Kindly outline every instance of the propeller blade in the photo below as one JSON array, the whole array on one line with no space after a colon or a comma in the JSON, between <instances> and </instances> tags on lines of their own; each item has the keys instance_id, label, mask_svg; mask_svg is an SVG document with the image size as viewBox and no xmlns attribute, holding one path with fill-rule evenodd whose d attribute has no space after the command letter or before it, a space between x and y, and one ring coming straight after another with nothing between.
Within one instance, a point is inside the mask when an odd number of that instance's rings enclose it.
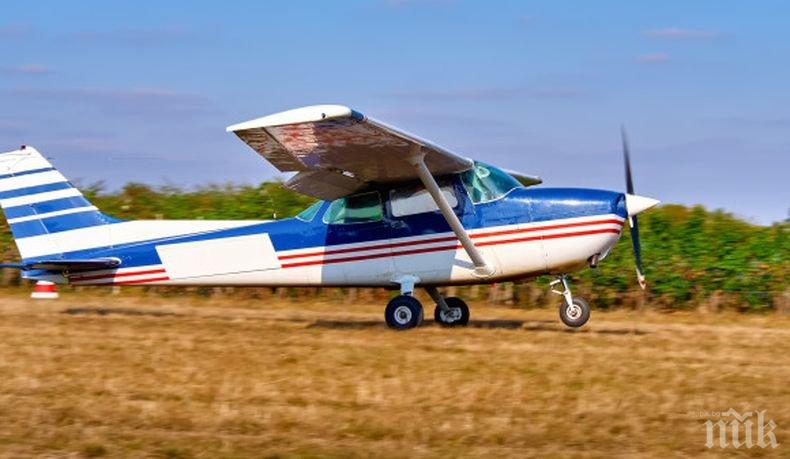
<instances>
[{"instance_id":1,"label":"propeller blade","mask_svg":"<svg viewBox=\"0 0 790 459\"><path fill-rule=\"evenodd\" d=\"M629 218L630 224L630 231L634 254L637 279L640 286L643 290L646 288L646 280L643 271L641 256L641 246L637 216L633 216Z\"/></svg>"},{"instance_id":2,"label":"propeller blade","mask_svg":"<svg viewBox=\"0 0 790 459\"><path fill-rule=\"evenodd\" d=\"M637 278L640 287L644 290L646 287L646 281L642 265L641 254L641 244L639 234L638 220L636 214L644 209L628 209L630 232L634 253ZM624 126L621 126L621 135L625 170L626 188L627 194L635 197L630 160L630 154L627 136ZM632 198L632 207L635 207L635 199ZM629 199L625 199L627 208Z\"/></svg>"},{"instance_id":3,"label":"propeller blade","mask_svg":"<svg viewBox=\"0 0 790 459\"><path fill-rule=\"evenodd\" d=\"M631 168L630 161L630 155L628 141L626 132L624 126L621 126L621 132L622 144L624 159L625 170L626 188L626 193L633 195L634 191Z\"/></svg>"}]
</instances>

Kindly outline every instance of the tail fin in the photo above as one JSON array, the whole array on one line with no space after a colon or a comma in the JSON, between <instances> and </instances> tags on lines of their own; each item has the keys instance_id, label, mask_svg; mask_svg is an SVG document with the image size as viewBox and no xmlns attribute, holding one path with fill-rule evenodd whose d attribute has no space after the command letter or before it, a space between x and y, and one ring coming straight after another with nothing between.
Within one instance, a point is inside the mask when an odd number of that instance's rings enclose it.
<instances>
[{"instance_id":1,"label":"tail fin","mask_svg":"<svg viewBox=\"0 0 790 459\"><path fill-rule=\"evenodd\" d=\"M23 260L44 255L50 258L59 258L68 247L59 247L57 238L52 236L57 233L82 228L106 225L114 221L99 211L59 172L35 148L23 146L18 150L0 153L0 203L20 253Z\"/></svg>"}]
</instances>

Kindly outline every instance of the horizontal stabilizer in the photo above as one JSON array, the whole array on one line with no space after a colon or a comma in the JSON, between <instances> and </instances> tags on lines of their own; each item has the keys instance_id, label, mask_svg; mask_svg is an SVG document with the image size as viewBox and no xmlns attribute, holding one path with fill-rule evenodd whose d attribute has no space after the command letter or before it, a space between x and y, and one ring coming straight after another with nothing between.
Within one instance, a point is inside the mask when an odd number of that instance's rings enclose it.
<instances>
[{"instance_id":1,"label":"horizontal stabilizer","mask_svg":"<svg viewBox=\"0 0 790 459\"><path fill-rule=\"evenodd\" d=\"M90 270L111 269L118 267L121 263L121 260L117 258L96 258L98 259L74 260L65 260L61 259L53 260L40 260L28 263L10 264L0 264L0 268L10 268L19 269L24 271L35 270L42 270L60 272L69 272Z\"/></svg>"}]
</instances>

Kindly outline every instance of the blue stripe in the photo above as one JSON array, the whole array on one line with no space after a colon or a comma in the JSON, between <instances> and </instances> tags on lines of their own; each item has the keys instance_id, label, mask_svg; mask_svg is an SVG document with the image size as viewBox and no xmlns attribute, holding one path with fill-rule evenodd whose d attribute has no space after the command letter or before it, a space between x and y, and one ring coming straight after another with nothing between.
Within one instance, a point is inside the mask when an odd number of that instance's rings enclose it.
<instances>
[{"instance_id":1,"label":"blue stripe","mask_svg":"<svg viewBox=\"0 0 790 459\"><path fill-rule=\"evenodd\" d=\"M44 219L43 221L49 233L54 233L93 226L105 225L106 221L103 219L103 215L99 212L94 210Z\"/></svg>"},{"instance_id":2,"label":"blue stripe","mask_svg":"<svg viewBox=\"0 0 790 459\"><path fill-rule=\"evenodd\" d=\"M0 199L6 199L24 196L46 192L74 188L69 182L58 182L42 185L40 185L0 192Z\"/></svg>"},{"instance_id":3,"label":"blue stripe","mask_svg":"<svg viewBox=\"0 0 790 459\"><path fill-rule=\"evenodd\" d=\"M36 236L48 233L41 220L31 220L29 221L12 224L11 223L10 228L15 239Z\"/></svg>"},{"instance_id":4,"label":"blue stripe","mask_svg":"<svg viewBox=\"0 0 790 459\"><path fill-rule=\"evenodd\" d=\"M11 219L30 216L37 214L41 214L68 209L82 207L91 206L90 202L81 196L71 197L53 200L34 203L26 205L11 207L4 210L7 219Z\"/></svg>"},{"instance_id":5,"label":"blue stripe","mask_svg":"<svg viewBox=\"0 0 790 459\"><path fill-rule=\"evenodd\" d=\"M117 257L123 260L123 267L128 268L152 265L161 263L155 246L167 243L176 243L216 239L264 233L268 234L276 251L316 247L329 247L339 244L384 241L405 236L425 236L436 232L451 231L440 214L433 212L394 220L387 216L377 229L374 224L326 226L317 215L312 222L289 219L223 230L184 235L71 251L57 255L65 258L84 259L107 257ZM594 190L526 188L518 188L499 200L476 205L473 210L466 194L459 194L459 200L465 208L461 217L464 227L470 229L535 222L543 222L574 217L616 214L621 217L626 217L622 193ZM27 262L52 258L53 253L23 260ZM328 203L324 203L319 216L326 211ZM410 229L401 233L401 227ZM113 222L103 217L108 224ZM410 223L403 227L403 222Z\"/></svg>"},{"instance_id":6,"label":"blue stripe","mask_svg":"<svg viewBox=\"0 0 790 459\"><path fill-rule=\"evenodd\" d=\"M295 231L303 231L312 224L292 218L283 220L258 224L253 224L237 228L174 236L133 242L112 246L105 246L54 254L46 254L34 257L30 257L23 260L25 262L50 259L57 255L72 259L101 258L103 253L112 253L123 258L123 268L156 264L161 264L155 247L164 243L170 243L217 239L229 237L266 233L275 225L279 226L283 224L288 228L296 223ZM103 216L108 220L108 224L121 223L112 221L109 217ZM310 244L305 247L310 247L315 244Z\"/></svg>"},{"instance_id":7,"label":"blue stripe","mask_svg":"<svg viewBox=\"0 0 790 459\"><path fill-rule=\"evenodd\" d=\"M54 233L107 224L100 212L91 210L77 213L47 218L40 220L34 220L11 224L10 227L15 238L22 238Z\"/></svg>"},{"instance_id":8,"label":"blue stripe","mask_svg":"<svg viewBox=\"0 0 790 459\"><path fill-rule=\"evenodd\" d=\"M0 175L0 180L10 178L40 173L45 172L53 171L57 170L53 167L48 167L46 168L36 169L8 174Z\"/></svg>"}]
</instances>

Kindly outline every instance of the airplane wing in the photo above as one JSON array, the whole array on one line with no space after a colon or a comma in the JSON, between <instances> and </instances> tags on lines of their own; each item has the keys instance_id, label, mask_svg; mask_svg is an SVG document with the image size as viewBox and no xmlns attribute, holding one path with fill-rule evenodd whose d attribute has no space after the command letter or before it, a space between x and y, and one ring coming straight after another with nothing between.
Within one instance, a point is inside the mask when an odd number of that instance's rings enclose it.
<instances>
[{"instance_id":1,"label":"airplane wing","mask_svg":"<svg viewBox=\"0 0 790 459\"><path fill-rule=\"evenodd\" d=\"M418 179L415 169L407 160L411 150L417 145L425 156L423 161L433 176L462 172L472 167L472 160L457 155L426 140L365 116L345 106L333 105L317 105L287 111L230 126L226 130L235 134L282 172L298 172L284 185L289 189L321 199L332 200L352 193L372 182L387 183Z\"/></svg>"},{"instance_id":2,"label":"airplane wing","mask_svg":"<svg viewBox=\"0 0 790 459\"><path fill-rule=\"evenodd\" d=\"M351 194L373 182L388 183L419 179L424 185L475 266L474 274L481 277L491 277L496 270L483 257L442 193L435 176L462 172L471 168L474 163L426 140L365 116L345 106L333 105L317 105L287 111L230 126L226 130L235 134L282 172L298 172L284 184L289 189L321 199L332 200ZM517 179L526 185L541 183L539 178L516 173Z\"/></svg>"}]
</instances>

